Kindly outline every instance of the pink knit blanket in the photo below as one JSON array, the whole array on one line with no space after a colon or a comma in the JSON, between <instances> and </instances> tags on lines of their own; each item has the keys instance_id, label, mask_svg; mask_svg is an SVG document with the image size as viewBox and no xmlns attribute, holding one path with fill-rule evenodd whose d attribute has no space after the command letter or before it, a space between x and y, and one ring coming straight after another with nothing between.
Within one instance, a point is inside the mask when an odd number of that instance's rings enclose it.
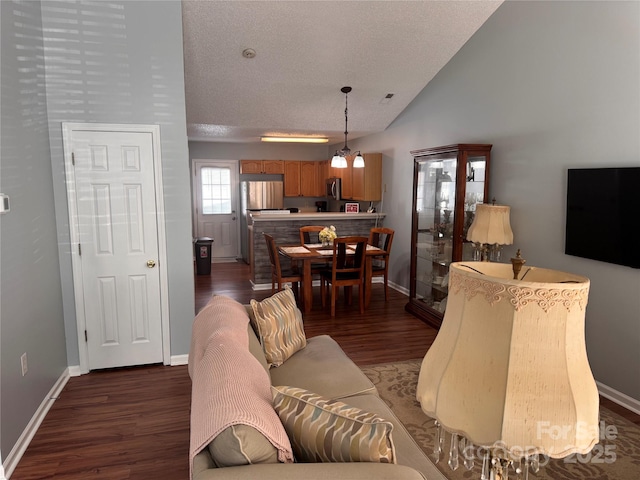
<instances>
[{"instance_id":1,"label":"pink knit blanket","mask_svg":"<svg viewBox=\"0 0 640 480\"><path fill-rule=\"evenodd\" d=\"M188 368L192 381L190 448L190 470L192 478L193 459L202 450L220 433L230 426L240 424L251 426L263 434L278 451L279 461L288 463L294 461L290 443L283 426L273 407L269 376L256 358L250 353L247 332L249 320L245 308L235 300L222 296L215 296L196 317L192 329L192 337Z\"/></svg>"}]
</instances>

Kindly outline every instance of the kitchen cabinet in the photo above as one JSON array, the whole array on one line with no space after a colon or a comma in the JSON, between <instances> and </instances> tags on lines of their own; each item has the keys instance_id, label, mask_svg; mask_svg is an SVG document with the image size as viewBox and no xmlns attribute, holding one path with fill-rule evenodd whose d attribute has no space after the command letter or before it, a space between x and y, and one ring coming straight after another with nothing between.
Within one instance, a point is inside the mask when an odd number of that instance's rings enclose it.
<instances>
[{"instance_id":1,"label":"kitchen cabinet","mask_svg":"<svg viewBox=\"0 0 640 480\"><path fill-rule=\"evenodd\" d=\"M284 174L284 161L280 160L240 160L240 174Z\"/></svg>"},{"instance_id":2,"label":"kitchen cabinet","mask_svg":"<svg viewBox=\"0 0 640 480\"><path fill-rule=\"evenodd\" d=\"M488 197L491 144L458 144L413 151L414 164L412 222L411 239L410 287L409 301L405 309L436 328L440 328L446 307L448 292L449 266L452 262L473 260L475 251L472 243L466 240L466 234L473 220L476 204L486 202Z\"/></svg>"},{"instance_id":3,"label":"kitchen cabinet","mask_svg":"<svg viewBox=\"0 0 640 480\"><path fill-rule=\"evenodd\" d=\"M365 168L353 168L353 162L355 155L346 156L347 164L347 168L342 169L329 167L330 176L334 177L341 178L342 182L341 198L347 200L372 201L380 201L382 197L382 153L369 153L363 155L365 162ZM330 166L330 159L328 163Z\"/></svg>"},{"instance_id":4,"label":"kitchen cabinet","mask_svg":"<svg viewBox=\"0 0 640 480\"><path fill-rule=\"evenodd\" d=\"M352 183L352 199L362 201L380 201L382 197L382 154L378 153L362 154L365 162L365 168L352 168L352 173L351 177Z\"/></svg>"},{"instance_id":5,"label":"kitchen cabinet","mask_svg":"<svg viewBox=\"0 0 640 480\"><path fill-rule=\"evenodd\" d=\"M284 197L291 197L300 196L311 197L320 197L324 196L324 162L310 161L284 161Z\"/></svg>"}]
</instances>

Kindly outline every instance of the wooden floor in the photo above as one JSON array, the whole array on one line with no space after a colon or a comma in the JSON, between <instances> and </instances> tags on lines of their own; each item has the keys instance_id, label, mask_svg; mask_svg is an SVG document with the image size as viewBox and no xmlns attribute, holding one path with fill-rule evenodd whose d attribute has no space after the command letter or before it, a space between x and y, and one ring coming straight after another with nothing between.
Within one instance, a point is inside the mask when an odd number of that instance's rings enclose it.
<instances>
[{"instance_id":1,"label":"wooden floor","mask_svg":"<svg viewBox=\"0 0 640 480\"><path fill-rule=\"evenodd\" d=\"M169 367L155 365L90 372L86 375L71 378L52 407L12 475L11 480L47 479L66 480L94 479L109 480L188 480L190 384L186 366ZM351 307L339 302L336 317L332 319L321 307L316 286L313 311L303 317L307 337L323 334L331 334L357 364L362 365L422 358L435 337L436 331L403 310L407 297L391 289L389 302L385 302L382 284L374 284L371 305L363 316L359 314L356 300ZM247 304L251 298L261 299L270 295L270 291L251 291L248 267L242 263L214 264L210 276L196 276L196 311L204 306L212 294L226 295ZM602 398L602 404L640 425L640 417Z\"/></svg>"},{"instance_id":2,"label":"wooden floor","mask_svg":"<svg viewBox=\"0 0 640 480\"><path fill-rule=\"evenodd\" d=\"M314 287L314 299L312 312L304 315L304 326L307 337L323 334L331 335L358 365L363 365L422 358L438 332L403 309L408 300L406 296L390 288L390 300L385 302L383 285L375 283L373 287L371 303L362 316L359 312L356 287L352 306L346 305L341 295L336 306L336 316L332 318L329 314L329 307L322 309L318 286ZM248 303L253 298L260 300L271 295L271 290L252 291L250 287L248 266L242 263L214 264L211 276L196 276L196 312L204 306L213 293L232 297L242 303Z\"/></svg>"}]
</instances>

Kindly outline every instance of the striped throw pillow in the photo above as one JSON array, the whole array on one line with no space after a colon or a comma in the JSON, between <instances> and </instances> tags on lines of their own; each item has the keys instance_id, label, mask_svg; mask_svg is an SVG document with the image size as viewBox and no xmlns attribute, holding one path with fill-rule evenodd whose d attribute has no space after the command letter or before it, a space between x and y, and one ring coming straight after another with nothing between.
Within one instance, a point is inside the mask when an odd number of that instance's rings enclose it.
<instances>
[{"instance_id":1,"label":"striped throw pillow","mask_svg":"<svg viewBox=\"0 0 640 480\"><path fill-rule=\"evenodd\" d=\"M295 457L297 462L367 462L396 463L395 452L391 436L393 424L376 415L335 400L329 400L303 389L285 386L272 387L275 409L281 419L291 443Z\"/></svg>"},{"instance_id":2,"label":"striped throw pillow","mask_svg":"<svg viewBox=\"0 0 640 480\"><path fill-rule=\"evenodd\" d=\"M306 338L303 326L302 315L296 304L294 295L290 287L286 288L270 297L259 302L252 299L250 303L254 314L251 320L255 325L255 330L259 333L267 362L272 366L276 367L282 364L292 355L306 346Z\"/></svg>"}]
</instances>

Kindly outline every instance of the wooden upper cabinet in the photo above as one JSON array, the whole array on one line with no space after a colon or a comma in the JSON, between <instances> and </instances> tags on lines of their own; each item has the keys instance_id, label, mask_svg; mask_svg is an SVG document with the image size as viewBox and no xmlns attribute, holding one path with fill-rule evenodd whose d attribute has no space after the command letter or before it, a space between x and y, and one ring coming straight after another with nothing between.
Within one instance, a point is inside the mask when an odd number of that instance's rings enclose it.
<instances>
[{"instance_id":1,"label":"wooden upper cabinet","mask_svg":"<svg viewBox=\"0 0 640 480\"><path fill-rule=\"evenodd\" d=\"M300 191L302 196L317 196L318 192L317 185L318 168L319 162L300 162Z\"/></svg>"},{"instance_id":2,"label":"wooden upper cabinet","mask_svg":"<svg viewBox=\"0 0 640 480\"><path fill-rule=\"evenodd\" d=\"M280 160L240 160L240 174L284 174L284 161Z\"/></svg>"},{"instance_id":3,"label":"wooden upper cabinet","mask_svg":"<svg viewBox=\"0 0 640 480\"><path fill-rule=\"evenodd\" d=\"M324 197L325 166L325 162L311 161L284 161L284 195L288 197L296 196L319 197Z\"/></svg>"},{"instance_id":4,"label":"wooden upper cabinet","mask_svg":"<svg viewBox=\"0 0 640 480\"><path fill-rule=\"evenodd\" d=\"M363 154L365 162L365 168L353 168L351 177L352 185L352 199L362 201L380 201L382 197L382 154L378 153Z\"/></svg>"},{"instance_id":5,"label":"wooden upper cabinet","mask_svg":"<svg viewBox=\"0 0 640 480\"><path fill-rule=\"evenodd\" d=\"M284 161L280 160L263 160L263 173L268 174L284 174Z\"/></svg>"},{"instance_id":6,"label":"wooden upper cabinet","mask_svg":"<svg viewBox=\"0 0 640 480\"><path fill-rule=\"evenodd\" d=\"M346 200L371 201L380 201L382 197L382 153L369 153L363 155L365 162L365 168L353 168L354 155L346 156L347 164L347 168L342 169L330 167L330 159L327 163L330 177L336 177L341 179L342 186L341 197Z\"/></svg>"},{"instance_id":7,"label":"wooden upper cabinet","mask_svg":"<svg viewBox=\"0 0 640 480\"><path fill-rule=\"evenodd\" d=\"M300 167L301 162L295 161L284 161L284 196L288 197L299 196L301 195L300 182Z\"/></svg>"},{"instance_id":8,"label":"wooden upper cabinet","mask_svg":"<svg viewBox=\"0 0 640 480\"><path fill-rule=\"evenodd\" d=\"M318 190L318 196L322 197L326 197L326 180L330 177L329 172L329 162L323 161L318 162L318 181L317 186Z\"/></svg>"},{"instance_id":9,"label":"wooden upper cabinet","mask_svg":"<svg viewBox=\"0 0 640 480\"><path fill-rule=\"evenodd\" d=\"M331 167L331 159L329 159L326 164L327 166L327 171L328 175L327 178L342 178L342 173L345 169L334 168L336 167Z\"/></svg>"},{"instance_id":10,"label":"wooden upper cabinet","mask_svg":"<svg viewBox=\"0 0 640 480\"><path fill-rule=\"evenodd\" d=\"M262 160L240 160L240 174L258 174L262 173Z\"/></svg>"},{"instance_id":11,"label":"wooden upper cabinet","mask_svg":"<svg viewBox=\"0 0 640 480\"><path fill-rule=\"evenodd\" d=\"M341 169L335 169L340 171L340 178L342 179L341 186L341 197L344 199L353 199L353 162L354 156L346 156L347 164L347 168Z\"/></svg>"}]
</instances>

